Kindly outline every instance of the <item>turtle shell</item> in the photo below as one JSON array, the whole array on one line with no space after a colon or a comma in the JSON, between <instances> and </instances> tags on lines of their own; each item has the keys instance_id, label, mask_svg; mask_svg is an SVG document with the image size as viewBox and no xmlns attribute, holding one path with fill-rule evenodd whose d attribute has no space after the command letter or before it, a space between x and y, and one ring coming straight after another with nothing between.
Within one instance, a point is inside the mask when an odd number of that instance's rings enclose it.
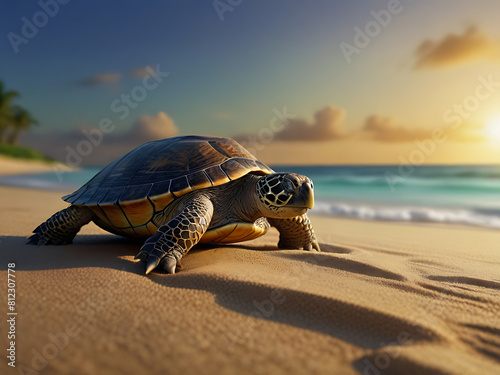
<instances>
[{"instance_id":1,"label":"turtle shell","mask_svg":"<svg viewBox=\"0 0 500 375\"><path fill-rule=\"evenodd\" d=\"M251 173L262 175L270 174L274 171L258 160L236 141L229 138L197 136L182 136L146 143L131 151L108 165L79 189L63 198L68 203L88 206L100 217L106 217L110 225L116 228L133 228L152 225L150 221L156 212L162 211L172 201L191 191L221 185ZM155 228L149 228L150 233Z\"/></svg>"}]
</instances>

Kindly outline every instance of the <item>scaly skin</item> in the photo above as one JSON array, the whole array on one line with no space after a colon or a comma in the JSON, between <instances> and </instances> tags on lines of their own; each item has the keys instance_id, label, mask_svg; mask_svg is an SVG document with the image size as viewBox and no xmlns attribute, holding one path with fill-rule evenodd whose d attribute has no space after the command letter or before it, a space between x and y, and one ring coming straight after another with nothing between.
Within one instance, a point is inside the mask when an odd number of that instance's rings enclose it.
<instances>
[{"instance_id":1,"label":"scaly skin","mask_svg":"<svg viewBox=\"0 0 500 375\"><path fill-rule=\"evenodd\" d=\"M82 206L76 206L72 205L66 209L60 211L56 213L34 230L34 234L29 239L28 244L34 244L39 246L46 245L59 245L70 244L83 225L87 224L93 219L95 215L89 208Z\"/></svg>"},{"instance_id":2,"label":"scaly skin","mask_svg":"<svg viewBox=\"0 0 500 375\"><path fill-rule=\"evenodd\" d=\"M146 262L146 275L158 266L173 274L178 261L198 242L209 228L215 228L236 222L252 223L265 229L270 225L276 227L280 233L279 247L289 249L320 250L310 221L305 213L305 206L310 207L312 202L308 201L312 193L312 184L306 176L292 175L289 182L281 176L270 176L271 181L276 179L282 185L268 184L269 189L278 186L280 191L266 191L264 202L258 195L258 186L259 176L249 175L218 187L191 192L173 201L160 216L165 219L155 234L147 239L135 258ZM53 215L36 229L29 243L40 245L59 245L70 243L82 226L97 218L89 208L84 206L71 206ZM293 197L281 200L280 195L288 193L293 190ZM305 186L307 194L303 194L302 186ZM295 212L296 217L286 218L286 215L292 216ZM272 193L277 197L269 197ZM274 207L273 202L280 205ZM287 207L292 204L296 206Z\"/></svg>"},{"instance_id":3,"label":"scaly skin","mask_svg":"<svg viewBox=\"0 0 500 375\"><path fill-rule=\"evenodd\" d=\"M197 244L209 226L213 215L213 205L209 198L204 195L198 195L188 203L176 217L158 229L157 233L148 239L142 247L136 258L146 262L146 274L148 274L161 263L161 266L169 273L174 274L177 262L196 244Z\"/></svg>"},{"instance_id":4,"label":"scaly skin","mask_svg":"<svg viewBox=\"0 0 500 375\"><path fill-rule=\"evenodd\" d=\"M291 218L278 219L276 218L268 218L269 223L273 226L277 228L280 233L280 239L278 245L279 248L290 249L309 250L309 251L313 250L320 251L320 248L315 236L314 230L310 221L306 214L305 214Z\"/></svg>"}]
</instances>

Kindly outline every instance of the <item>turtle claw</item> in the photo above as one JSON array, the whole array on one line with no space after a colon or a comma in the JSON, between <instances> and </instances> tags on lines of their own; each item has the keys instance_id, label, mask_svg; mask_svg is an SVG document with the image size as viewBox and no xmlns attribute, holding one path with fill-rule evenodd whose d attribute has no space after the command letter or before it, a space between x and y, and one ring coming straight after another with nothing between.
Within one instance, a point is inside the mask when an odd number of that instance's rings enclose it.
<instances>
[{"instance_id":1,"label":"turtle claw","mask_svg":"<svg viewBox=\"0 0 500 375\"><path fill-rule=\"evenodd\" d=\"M72 239L55 239L45 234L37 233L36 232L31 236L29 238L27 244L32 245L38 246L53 245L65 245L70 244L72 243Z\"/></svg>"},{"instance_id":2,"label":"turtle claw","mask_svg":"<svg viewBox=\"0 0 500 375\"><path fill-rule=\"evenodd\" d=\"M168 273L171 274L175 274L177 263L176 259L171 257L167 257L163 259L161 263L161 267Z\"/></svg>"},{"instance_id":3,"label":"turtle claw","mask_svg":"<svg viewBox=\"0 0 500 375\"><path fill-rule=\"evenodd\" d=\"M292 249L299 250L317 252L321 252L319 244L316 240L311 240L311 242L301 245L287 243L280 240L279 244L278 242L278 247L281 249Z\"/></svg>"},{"instance_id":4,"label":"turtle claw","mask_svg":"<svg viewBox=\"0 0 500 375\"><path fill-rule=\"evenodd\" d=\"M148 254L145 252L142 251L140 252L135 256L134 260L138 260L142 262L147 260L146 259L148 258Z\"/></svg>"},{"instance_id":5,"label":"turtle claw","mask_svg":"<svg viewBox=\"0 0 500 375\"><path fill-rule=\"evenodd\" d=\"M314 248L310 250L314 251L321 252L321 250L318 242L316 240L312 242L312 246Z\"/></svg>"},{"instance_id":6,"label":"turtle claw","mask_svg":"<svg viewBox=\"0 0 500 375\"><path fill-rule=\"evenodd\" d=\"M157 267L160 262L160 258L154 255L150 255L148 258L146 266L146 270L145 274L147 275L153 270Z\"/></svg>"},{"instance_id":7,"label":"turtle claw","mask_svg":"<svg viewBox=\"0 0 500 375\"><path fill-rule=\"evenodd\" d=\"M31 245L42 246L48 244L49 240L49 239L44 236L37 233L36 233L29 237L29 241L26 243Z\"/></svg>"},{"instance_id":8,"label":"turtle claw","mask_svg":"<svg viewBox=\"0 0 500 375\"><path fill-rule=\"evenodd\" d=\"M161 249L155 249L155 242L146 242L141 248L137 254L134 259L146 263L146 275L150 274L154 269L159 268L164 270L170 274L174 274L177 266L177 260L174 255Z\"/></svg>"},{"instance_id":9,"label":"turtle claw","mask_svg":"<svg viewBox=\"0 0 500 375\"><path fill-rule=\"evenodd\" d=\"M39 235L37 234L35 234L30 237L29 238L27 244L32 245L37 245L38 243L38 239Z\"/></svg>"}]
</instances>

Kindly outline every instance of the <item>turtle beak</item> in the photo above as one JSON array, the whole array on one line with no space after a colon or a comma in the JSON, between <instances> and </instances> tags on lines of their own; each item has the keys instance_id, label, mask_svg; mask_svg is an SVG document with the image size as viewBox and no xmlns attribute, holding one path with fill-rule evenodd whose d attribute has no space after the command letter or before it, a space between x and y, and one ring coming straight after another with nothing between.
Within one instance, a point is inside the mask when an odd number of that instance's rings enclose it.
<instances>
[{"instance_id":1,"label":"turtle beak","mask_svg":"<svg viewBox=\"0 0 500 375\"><path fill-rule=\"evenodd\" d=\"M314 196L313 191L312 184L308 182L304 182L300 188L299 195L300 196L301 196L305 203L305 207L312 209L314 206Z\"/></svg>"},{"instance_id":2,"label":"turtle beak","mask_svg":"<svg viewBox=\"0 0 500 375\"><path fill-rule=\"evenodd\" d=\"M314 197L312 183L308 181L302 183L298 189L298 193L290 200L287 206L292 207L303 208L303 209L307 208L312 209L314 205Z\"/></svg>"}]
</instances>

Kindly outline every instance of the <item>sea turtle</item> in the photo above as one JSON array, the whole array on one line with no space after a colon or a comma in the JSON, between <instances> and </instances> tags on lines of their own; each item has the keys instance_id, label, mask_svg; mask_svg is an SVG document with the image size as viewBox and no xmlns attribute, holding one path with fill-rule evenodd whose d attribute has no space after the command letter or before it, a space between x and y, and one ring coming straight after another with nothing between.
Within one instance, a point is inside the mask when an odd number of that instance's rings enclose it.
<instances>
[{"instance_id":1,"label":"sea turtle","mask_svg":"<svg viewBox=\"0 0 500 375\"><path fill-rule=\"evenodd\" d=\"M38 245L61 245L70 243L82 226L92 221L105 230L126 237L147 239L135 258L146 262L146 275L159 265L169 273L175 273L177 262L197 243L231 243L249 240L264 235L272 225L280 232L279 248L320 251L311 223L305 212L314 206L313 183L308 177L292 173L277 173L258 160L236 141L229 138L202 136L181 136L145 143L111 163L75 192L62 198L71 205L55 214L35 229L28 243Z\"/></svg>"}]
</instances>

